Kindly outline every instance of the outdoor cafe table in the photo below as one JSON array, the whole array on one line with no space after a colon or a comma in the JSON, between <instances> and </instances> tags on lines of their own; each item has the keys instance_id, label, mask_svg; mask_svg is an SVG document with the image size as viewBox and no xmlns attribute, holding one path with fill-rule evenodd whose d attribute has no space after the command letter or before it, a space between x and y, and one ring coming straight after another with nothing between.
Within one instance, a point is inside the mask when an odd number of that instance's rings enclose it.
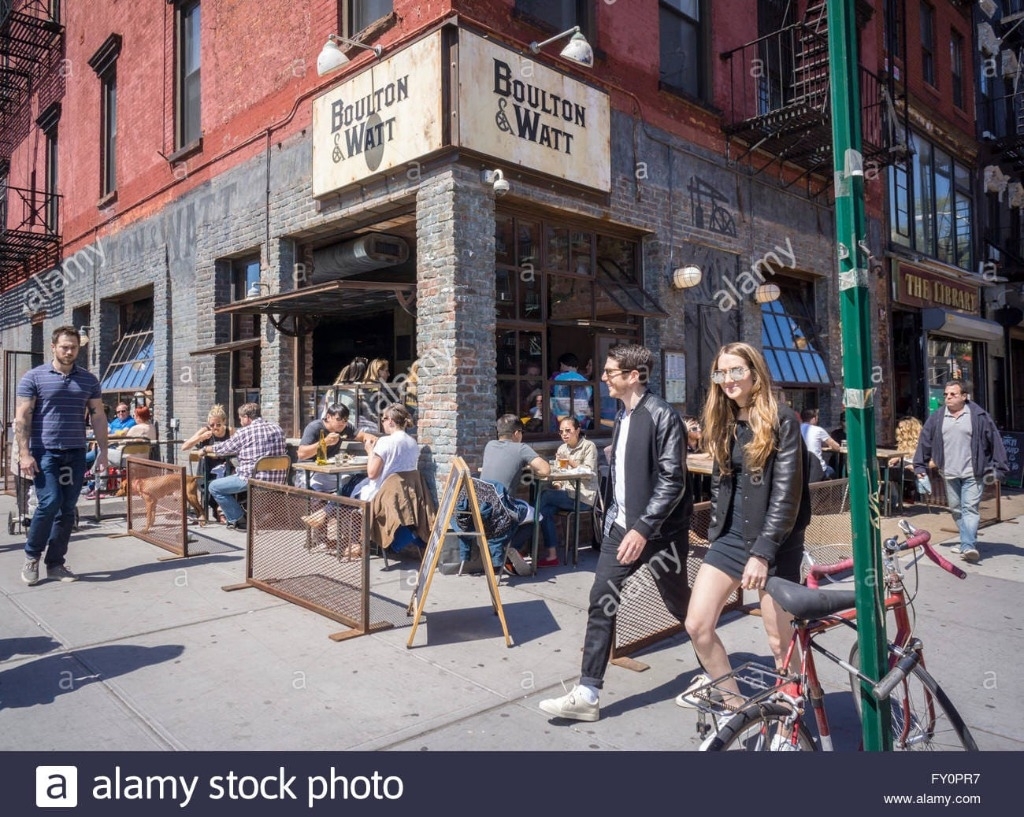
<instances>
[{"instance_id":1,"label":"outdoor cafe table","mask_svg":"<svg viewBox=\"0 0 1024 817\"><path fill-rule=\"evenodd\" d=\"M337 476L336 493L341 494L342 481L341 477L345 475L365 473L369 457L357 457L339 464L335 460L323 465L318 465L313 461L305 461L293 463L294 469L305 473L306 489L310 488L312 474L317 473Z\"/></svg>"},{"instance_id":2,"label":"outdoor cafe table","mask_svg":"<svg viewBox=\"0 0 1024 817\"><path fill-rule=\"evenodd\" d=\"M556 483L572 483L575 493L573 513L574 525L574 540L572 556L572 561L574 568L578 561L580 498L579 488L582 481L587 479L592 480L596 479L596 473L580 468L565 470L554 468L549 475L542 477L534 475L533 480L536 487L534 499L534 522L532 552L532 566L533 574L537 573L537 567L540 536L540 501L546 486ZM568 564L568 551L563 558L563 564Z\"/></svg>"}]
</instances>

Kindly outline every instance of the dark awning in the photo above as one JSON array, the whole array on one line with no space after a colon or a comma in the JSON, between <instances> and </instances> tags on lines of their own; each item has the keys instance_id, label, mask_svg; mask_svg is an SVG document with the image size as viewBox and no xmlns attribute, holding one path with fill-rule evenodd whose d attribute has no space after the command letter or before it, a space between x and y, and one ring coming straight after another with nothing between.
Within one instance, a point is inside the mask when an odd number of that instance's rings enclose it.
<instances>
[{"instance_id":1,"label":"dark awning","mask_svg":"<svg viewBox=\"0 0 1024 817\"><path fill-rule=\"evenodd\" d=\"M282 334L293 337L302 337L312 332L321 318L373 313L389 309L396 303L412 315L415 301L416 285L411 282L387 282L375 280L358 280L344 279L257 298L248 298L216 308L214 314L263 315Z\"/></svg>"},{"instance_id":2,"label":"dark awning","mask_svg":"<svg viewBox=\"0 0 1024 817\"><path fill-rule=\"evenodd\" d=\"M410 313L415 300L416 286L415 282L388 282L376 280L356 280L346 279L292 290L287 292L237 301L214 309L215 314L249 314L273 316L292 315L304 315L335 316L349 314L355 309L370 311L391 307L396 302Z\"/></svg>"},{"instance_id":3,"label":"dark awning","mask_svg":"<svg viewBox=\"0 0 1024 817\"><path fill-rule=\"evenodd\" d=\"M233 341L217 344L192 351L188 354L191 356L215 355L239 350L259 347L261 343L260 337L251 338Z\"/></svg>"}]
</instances>

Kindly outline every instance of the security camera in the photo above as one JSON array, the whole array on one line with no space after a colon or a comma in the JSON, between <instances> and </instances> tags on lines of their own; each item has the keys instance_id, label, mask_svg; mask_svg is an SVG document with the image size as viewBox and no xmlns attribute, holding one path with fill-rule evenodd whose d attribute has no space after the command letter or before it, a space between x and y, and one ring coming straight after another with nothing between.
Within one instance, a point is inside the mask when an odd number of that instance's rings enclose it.
<instances>
[{"instance_id":1,"label":"security camera","mask_svg":"<svg viewBox=\"0 0 1024 817\"><path fill-rule=\"evenodd\" d=\"M508 181L504 179L503 172L500 170L495 170L493 174L493 189L496 197L500 197L506 195L510 189L510 185Z\"/></svg>"}]
</instances>

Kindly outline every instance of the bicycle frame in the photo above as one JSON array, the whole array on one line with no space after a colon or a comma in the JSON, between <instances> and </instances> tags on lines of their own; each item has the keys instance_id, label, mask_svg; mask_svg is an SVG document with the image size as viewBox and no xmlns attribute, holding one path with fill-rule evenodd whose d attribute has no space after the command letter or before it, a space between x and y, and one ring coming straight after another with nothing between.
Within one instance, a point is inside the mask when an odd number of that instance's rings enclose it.
<instances>
[{"instance_id":1,"label":"bicycle frame","mask_svg":"<svg viewBox=\"0 0 1024 817\"><path fill-rule=\"evenodd\" d=\"M818 652L866 684L874 686L876 681L862 673L859 668L836 655L815 641L818 636L839 626L846 626L856 630L856 609L849 609L818 619L792 620L793 631L783 665L790 667L796 646L800 647L800 668L798 677L780 676L778 701L794 706L797 720L802 716L800 704L806 699L813 710L822 750L833 750L830 728L824 704L824 693L814 661L814 652ZM910 604L898 558L900 550L910 550L920 546L930 559L954 575L964 579L965 574L934 551L929 543L930 535L927 531L915 531L904 521L901 525L905 533L914 534L901 545L894 537L886 541L883 551L885 584L887 593L884 604L886 610L894 615L895 635L887 640L889 670L908 653L917 651L917 662L924 666L923 650L920 641L914 638L909 608ZM810 569L807 587L818 587L816 577L830 575L852 568L852 558L835 565ZM901 741L907 741L912 719L908 710L898 721L901 725L901 734L893 737ZM934 703L929 697L927 704L929 717L934 718ZM793 730L792 741L797 741L797 731Z\"/></svg>"}]
</instances>

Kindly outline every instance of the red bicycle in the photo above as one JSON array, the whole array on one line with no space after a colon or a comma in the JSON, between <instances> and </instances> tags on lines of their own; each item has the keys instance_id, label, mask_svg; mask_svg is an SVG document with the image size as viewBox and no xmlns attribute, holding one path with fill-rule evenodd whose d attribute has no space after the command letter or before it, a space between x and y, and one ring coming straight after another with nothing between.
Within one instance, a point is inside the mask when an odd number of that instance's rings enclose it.
<instances>
[{"instance_id":1,"label":"red bicycle","mask_svg":"<svg viewBox=\"0 0 1024 817\"><path fill-rule=\"evenodd\" d=\"M830 565L810 565L806 586L775 577L768 580L766 591L793 616L793 632L785 660L788 667L799 646L800 666L798 674L784 675L751 661L694 692L699 707L698 730L705 738L702 751L832 751L831 733L814 655L820 654L849 673L857 709L860 715L860 684L867 684L876 700L891 699L893 748L898 751L977 751L977 744L948 696L925 669L922 642L914 633L913 604L917 592L909 593L898 554L920 548L930 560L960 579L967 575L936 552L930 544L930 533L901 520L900 527L907 538L901 543L896 536L883 542L883 567L886 610L892 612L896 634L888 640L889 670L879 683L860 672L858 647L855 643L846 662L816 641L821 634L844 625L856 631L855 590L818 587L818 579L851 569L852 557ZM752 690L739 705L728 706L730 693L719 685L731 675L743 690ZM808 702L815 719L817 740L804 721Z\"/></svg>"}]
</instances>

